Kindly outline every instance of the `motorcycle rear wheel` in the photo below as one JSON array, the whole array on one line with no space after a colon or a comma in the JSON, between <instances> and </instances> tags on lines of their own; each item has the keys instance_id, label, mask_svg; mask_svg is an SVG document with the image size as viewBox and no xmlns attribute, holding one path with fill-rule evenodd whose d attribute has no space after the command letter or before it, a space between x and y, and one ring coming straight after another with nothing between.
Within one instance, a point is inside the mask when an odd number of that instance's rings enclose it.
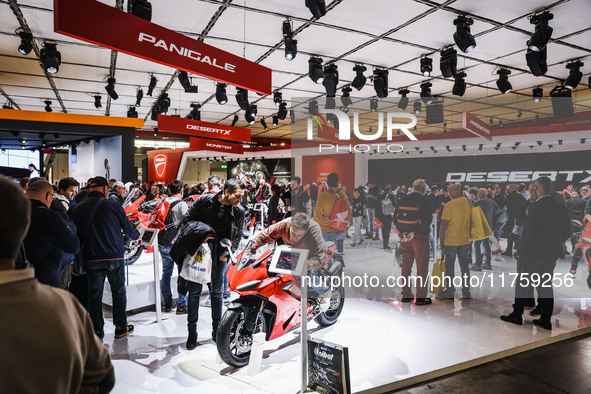
<instances>
[{"instance_id":1,"label":"motorcycle rear wheel","mask_svg":"<svg viewBox=\"0 0 591 394\"><path fill-rule=\"evenodd\" d=\"M345 299L344 294L344 286L340 286L337 288L332 290L329 309L322 313L317 316L314 321L321 326L329 326L335 323L340 315L342 311L344 304Z\"/></svg>"},{"instance_id":2,"label":"motorcycle rear wheel","mask_svg":"<svg viewBox=\"0 0 591 394\"><path fill-rule=\"evenodd\" d=\"M252 344L253 333L264 332L264 326L263 319L259 316L254 332L249 334L244 328L244 313L242 309L236 310L227 310L223 316L216 335L216 344L219 355L226 364L238 368L248 365Z\"/></svg>"}]
</instances>

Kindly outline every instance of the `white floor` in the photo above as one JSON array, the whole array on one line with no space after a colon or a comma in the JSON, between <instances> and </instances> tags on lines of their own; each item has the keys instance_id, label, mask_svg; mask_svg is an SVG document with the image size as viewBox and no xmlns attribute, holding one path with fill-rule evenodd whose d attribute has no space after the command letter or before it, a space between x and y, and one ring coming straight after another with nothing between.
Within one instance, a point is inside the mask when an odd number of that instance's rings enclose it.
<instances>
[{"instance_id":1,"label":"white floor","mask_svg":"<svg viewBox=\"0 0 591 394\"><path fill-rule=\"evenodd\" d=\"M320 330L314 322L309 325L311 336L349 347L352 391L356 392L414 376L582 328L590 322L579 322L580 310L591 306L591 301L573 297L557 299L552 331L539 329L531 323L532 318L526 313L523 327L502 322L498 315L510 313L512 304L511 291L501 292L494 287L472 288L473 299L435 300L431 306L416 306L400 302L394 291L358 291L354 297L347 297L341 318L334 326ZM253 377L247 376L245 369L235 370L223 364L216 364L216 348L211 339L211 316L208 308L202 307L198 324L199 346L194 351L187 351L184 346L186 339L186 317L167 312L163 323L155 324L155 312L145 312L129 316L129 322L135 325L135 332L126 338L114 340L111 319L107 317L105 344L109 349L115 368L117 381L114 393L261 393L296 393L299 388L299 332L291 333L282 338L266 343L261 372ZM399 275L401 269L393 263L393 254L377 248L381 241L370 241L370 245L346 249L347 272L356 274L379 271ZM585 284L587 268L581 265L573 288L591 298L591 293ZM497 262L493 260L493 272L497 275L514 271L515 263L512 258ZM131 267L139 272L151 272L143 265L152 266L148 255ZM560 260L555 271L567 273L570 267L570 261ZM478 272L473 276L485 274Z\"/></svg>"}]
</instances>

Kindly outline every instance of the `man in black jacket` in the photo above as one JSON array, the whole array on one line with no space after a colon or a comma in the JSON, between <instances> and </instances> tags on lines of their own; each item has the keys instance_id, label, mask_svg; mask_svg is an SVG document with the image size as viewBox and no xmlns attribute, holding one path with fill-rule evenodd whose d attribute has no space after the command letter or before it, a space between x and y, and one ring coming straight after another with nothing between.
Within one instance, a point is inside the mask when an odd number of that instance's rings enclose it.
<instances>
[{"instance_id":1,"label":"man in black jacket","mask_svg":"<svg viewBox=\"0 0 591 394\"><path fill-rule=\"evenodd\" d=\"M501 254L507 256L512 256L514 244L520 238L526 218L527 200L522 195L518 193L518 185L512 184L508 186L509 193L505 200L504 205L506 207L509 218L508 222L514 229L508 238L506 251Z\"/></svg>"},{"instance_id":2,"label":"man in black jacket","mask_svg":"<svg viewBox=\"0 0 591 394\"><path fill-rule=\"evenodd\" d=\"M396 199L392 193L392 189L390 185L387 185L384 189L384 193L380 194L378 198L379 203L376 212L378 217L382 223L382 230L383 250L390 250L389 244L390 233L392 226L392 216L394 212L396 205Z\"/></svg>"},{"instance_id":3,"label":"man in black jacket","mask_svg":"<svg viewBox=\"0 0 591 394\"><path fill-rule=\"evenodd\" d=\"M134 331L133 325L127 324L126 309L126 297L124 261L124 244L122 230L130 239L139 241L140 235L136 228L128 219L121 205L116 201L108 198L108 181L103 177L98 176L92 179L88 186L90 191L88 199L72 209L71 217L77 226L78 234L83 245L82 255L88 278L88 311L91 317L95 331L102 340L104 323L102 308L102 301L105 275L108 279L113 297L113 322L116 327L115 338L121 338Z\"/></svg>"},{"instance_id":4,"label":"man in black jacket","mask_svg":"<svg viewBox=\"0 0 591 394\"><path fill-rule=\"evenodd\" d=\"M220 241L225 238L229 239L232 243L232 252L236 251L242 238L244 219L244 210L240 204L244 193L244 184L240 181L233 179L228 179L224 185L224 190L216 194L204 194L190 207L184 219L185 224L195 220L209 225L215 230L217 243L213 259L210 288L212 315L212 338L215 343L217 330L222 314L222 294L225 270L228 263L227 251L221 246ZM194 349L197 344L197 332L196 328L199 310L199 299L202 289L202 284L193 282L188 282L188 338L186 344L188 350Z\"/></svg>"},{"instance_id":5,"label":"man in black jacket","mask_svg":"<svg viewBox=\"0 0 591 394\"><path fill-rule=\"evenodd\" d=\"M566 207L551 197L552 189L552 182L547 176L536 179L536 187L539 198L529 206L527 219L517 253L518 260L517 267L518 278L515 285L515 300L513 312L508 315L501 316L502 320L519 325L523 324L522 316L529 286L532 281L539 277L541 285L536 286L539 297L539 302L541 318L532 320L534 324L549 330L553 327L550 320L554 307L552 281L557 259L564 258L563 245L570 235L570 225Z\"/></svg>"}]
</instances>

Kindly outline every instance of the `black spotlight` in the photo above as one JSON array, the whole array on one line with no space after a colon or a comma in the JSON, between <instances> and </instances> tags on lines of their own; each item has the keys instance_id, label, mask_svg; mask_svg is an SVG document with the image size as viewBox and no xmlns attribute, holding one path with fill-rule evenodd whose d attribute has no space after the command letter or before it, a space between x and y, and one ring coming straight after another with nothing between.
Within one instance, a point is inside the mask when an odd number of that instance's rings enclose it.
<instances>
[{"instance_id":1,"label":"black spotlight","mask_svg":"<svg viewBox=\"0 0 591 394\"><path fill-rule=\"evenodd\" d=\"M376 93L379 98L384 98L388 96L388 74L389 74L388 70L379 69L375 69L373 73L373 78L374 88Z\"/></svg>"},{"instance_id":2,"label":"black spotlight","mask_svg":"<svg viewBox=\"0 0 591 394\"><path fill-rule=\"evenodd\" d=\"M447 78L451 77L455 77L457 72L457 52L454 48L449 48L441 52L440 69L443 77Z\"/></svg>"},{"instance_id":3,"label":"black spotlight","mask_svg":"<svg viewBox=\"0 0 591 394\"><path fill-rule=\"evenodd\" d=\"M342 105L346 108L350 108L352 105L352 101L350 97L350 92L353 90L349 87L346 87L341 90L342 93L341 100Z\"/></svg>"},{"instance_id":4,"label":"black spotlight","mask_svg":"<svg viewBox=\"0 0 591 394\"><path fill-rule=\"evenodd\" d=\"M319 84L323 83L325 76L322 67L323 60L321 58L311 57L309 60L309 76L315 83Z\"/></svg>"},{"instance_id":5,"label":"black spotlight","mask_svg":"<svg viewBox=\"0 0 591 394\"><path fill-rule=\"evenodd\" d=\"M466 90L466 83L464 78L467 76L465 72L456 73L454 85L452 89L452 94L460 97L464 95Z\"/></svg>"},{"instance_id":6,"label":"black spotlight","mask_svg":"<svg viewBox=\"0 0 591 394\"><path fill-rule=\"evenodd\" d=\"M314 111L318 112L318 102L315 100L313 100L309 102L308 106L308 110L310 113L314 113Z\"/></svg>"},{"instance_id":7,"label":"black spotlight","mask_svg":"<svg viewBox=\"0 0 591 394\"><path fill-rule=\"evenodd\" d=\"M192 84L186 71L180 71L178 78L180 83L184 89L186 94L187 93L198 93L198 87L193 85Z\"/></svg>"},{"instance_id":8,"label":"black spotlight","mask_svg":"<svg viewBox=\"0 0 591 394\"><path fill-rule=\"evenodd\" d=\"M424 77L428 77L430 76L433 69L432 64L432 59L427 57L423 57L420 61L420 69L421 73Z\"/></svg>"},{"instance_id":9,"label":"black spotlight","mask_svg":"<svg viewBox=\"0 0 591 394\"><path fill-rule=\"evenodd\" d=\"M363 88L365 84L367 79L363 73L368 69L365 66L361 65L356 65L353 69L353 70L356 74L355 78L353 79L352 84L353 88L354 88L359 91Z\"/></svg>"},{"instance_id":10,"label":"black spotlight","mask_svg":"<svg viewBox=\"0 0 591 394\"><path fill-rule=\"evenodd\" d=\"M153 104L151 112L151 120L153 121L157 121L158 119L158 115L160 111L160 109L158 104L157 102Z\"/></svg>"},{"instance_id":11,"label":"black spotlight","mask_svg":"<svg viewBox=\"0 0 591 394\"><path fill-rule=\"evenodd\" d=\"M153 135L156 136L158 136L159 132L158 128L156 127L154 127L153 131Z\"/></svg>"},{"instance_id":12,"label":"black spotlight","mask_svg":"<svg viewBox=\"0 0 591 394\"><path fill-rule=\"evenodd\" d=\"M325 77L323 83L328 97L335 97L336 95L337 87L339 80L338 66L335 64L331 64L324 67L324 73Z\"/></svg>"},{"instance_id":13,"label":"black spotlight","mask_svg":"<svg viewBox=\"0 0 591 394\"><path fill-rule=\"evenodd\" d=\"M546 73L548 68L547 63L547 48L545 48L540 51L534 51L528 48L526 54L526 61L528 66L530 70L534 76L540 76Z\"/></svg>"},{"instance_id":14,"label":"black spotlight","mask_svg":"<svg viewBox=\"0 0 591 394\"><path fill-rule=\"evenodd\" d=\"M190 106L192 109L188 115L187 114L187 119L195 120L200 121L201 119L201 113L200 111L201 105L197 103L191 103Z\"/></svg>"},{"instance_id":15,"label":"black spotlight","mask_svg":"<svg viewBox=\"0 0 591 394\"><path fill-rule=\"evenodd\" d=\"M268 127L265 120L263 119L265 118L261 118L260 123L266 131L267 129L268 131Z\"/></svg>"},{"instance_id":16,"label":"black spotlight","mask_svg":"<svg viewBox=\"0 0 591 394\"><path fill-rule=\"evenodd\" d=\"M107 86L106 84L105 89L109 95L113 100L117 100L119 96L115 90L115 86L116 80L115 78L108 78L107 82Z\"/></svg>"},{"instance_id":17,"label":"black spotlight","mask_svg":"<svg viewBox=\"0 0 591 394\"><path fill-rule=\"evenodd\" d=\"M566 64L566 68L570 70L569 74L564 83L564 87L571 90L576 88L582 78L582 73L579 68L585 64L580 61L576 61Z\"/></svg>"},{"instance_id":18,"label":"black spotlight","mask_svg":"<svg viewBox=\"0 0 591 394\"><path fill-rule=\"evenodd\" d=\"M13 103L9 101L3 105L3 109L11 109L13 110L14 108L12 104Z\"/></svg>"},{"instance_id":19,"label":"black spotlight","mask_svg":"<svg viewBox=\"0 0 591 394\"><path fill-rule=\"evenodd\" d=\"M226 89L227 85L224 83L217 83L216 88L216 95L215 93L217 103L221 105L222 105L226 104L228 100L227 97Z\"/></svg>"},{"instance_id":20,"label":"black spotlight","mask_svg":"<svg viewBox=\"0 0 591 394\"><path fill-rule=\"evenodd\" d=\"M134 106L130 106L129 108L128 106L127 117L130 118L138 118L138 114L136 109Z\"/></svg>"},{"instance_id":21,"label":"black spotlight","mask_svg":"<svg viewBox=\"0 0 591 394\"><path fill-rule=\"evenodd\" d=\"M287 104L284 102L282 102L279 107L277 115L280 120L284 120L286 118L287 114Z\"/></svg>"},{"instance_id":22,"label":"black spotlight","mask_svg":"<svg viewBox=\"0 0 591 394\"><path fill-rule=\"evenodd\" d=\"M137 91L136 96L136 102L135 106L137 107L141 106L141 101L143 98L143 89L139 88Z\"/></svg>"},{"instance_id":23,"label":"black spotlight","mask_svg":"<svg viewBox=\"0 0 591 394\"><path fill-rule=\"evenodd\" d=\"M273 126L277 126L279 121L278 117L277 115L273 115L272 118L272 122Z\"/></svg>"},{"instance_id":24,"label":"black spotlight","mask_svg":"<svg viewBox=\"0 0 591 394\"><path fill-rule=\"evenodd\" d=\"M239 119L238 115L235 114L233 118L232 123L232 124L230 125L235 126Z\"/></svg>"},{"instance_id":25,"label":"black spotlight","mask_svg":"<svg viewBox=\"0 0 591 394\"><path fill-rule=\"evenodd\" d=\"M573 116L574 112L571 90L564 86L557 85L559 86L554 87L550 93L551 100L553 109L554 115L556 119L565 118L569 118Z\"/></svg>"},{"instance_id":26,"label":"black spotlight","mask_svg":"<svg viewBox=\"0 0 591 394\"><path fill-rule=\"evenodd\" d=\"M21 39L21 43L18 48L18 51L25 56L29 54L33 48L33 37L31 33L32 32L22 30L18 32L18 33Z\"/></svg>"},{"instance_id":27,"label":"black spotlight","mask_svg":"<svg viewBox=\"0 0 591 394\"><path fill-rule=\"evenodd\" d=\"M537 87L533 89L532 94L532 99L534 103L538 103L542 100L543 96L543 89L538 87Z\"/></svg>"},{"instance_id":28,"label":"black spotlight","mask_svg":"<svg viewBox=\"0 0 591 394\"><path fill-rule=\"evenodd\" d=\"M334 97L331 97L327 96L325 102L325 108L328 109L335 109L336 107L336 102Z\"/></svg>"},{"instance_id":29,"label":"black spotlight","mask_svg":"<svg viewBox=\"0 0 591 394\"><path fill-rule=\"evenodd\" d=\"M275 106L279 107L282 102L282 93L277 91L276 90L273 94L273 99Z\"/></svg>"},{"instance_id":30,"label":"black spotlight","mask_svg":"<svg viewBox=\"0 0 591 394\"><path fill-rule=\"evenodd\" d=\"M420 85L421 90L420 95L420 96L422 100L425 104L431 104L433 101L433 97L431 92L431 88L432 84L429 82L425 82Z\"/></svg>"},{"instance_id":31,"label":"black spotlight","mask_svg":"<svg viewBox=\"0 0 591 394\"><path fill-rule=\"evenodd\" d=\"M508 75L511 75L511 70L502 68L497 71L497 73L499 76L497 81L496 82L498 88L501 93L506 94L510 93L512 90L512 86L508 79Z\"/></svg>"},{"instance_id":32,"label":"black spotlight","mask_svg":"<svg viewBox=\"0 0 591 394\"><path fill-rule=\"evenodd\" d=\"M150 76L150 81L147 93L148 96L152 97L153 91L156 86L158 79L153 75Z\"/></svg>"},{"instance_id":33,"label":"black spotlight","mask_svg":"<svg viewBox=\"0 0 591 394\"><path fill-rule=\"evenodd\" d=\"M96 109L102 108L101 97L100 95L95 95L94 98L94 105Z\"/></svg>"},{"instance_id":34,"label":"black spotlight","mask_svg":"<svg viewBox=\"0 0 591 394\"><path fill-rule=\"evenodd\" d=\"M453 22L456 27L456 31L453 35L454 40L456 44L462 52L467 53L471 51L476 47L476 43L474 38L470 31L470 27L473 23L473 19L462 15L457 17Z\"/></svg>"},{"instance_id":35,"label":"black spotlight","mask_svg":"<svg viewBox=\"0 0 591 394\"><path fill-rule=\"evenodd\" d=\"M407 95L409 92L409 90L408 89L404 89L397 92L402 96L400 99L397 106L400 110L404 111L407 107L409 102Z\"/></svg>"},{"instance_id":36,"label":"black spotlight","mask_svg":"<svg viewBox=\"0 0 591 394\"><path fill-rule=\"evenodd\" d=\"M371 99L370 100L370 108L371 112L376 112L378 109L378 99L373 98Z\"/></svg>"},{"instance_id":37,"label":"black spotlight","mask_svg":"<svg viewBox=\"0 0 591 394\"><path fill-rule=\"evenodd\" d=\"M249 106L248 93L249 92L245 89L241 88L237 88L237 92L235 96L237 103L242 110L247 110Z\"/></svg>"},{"instance_id":38,"label":"black spotlight","mask_svg":"<svg viewBox=\"0 0 591 394\"><path fill-rule=\"evenodd\" d=\"M535 30L531 38L527 41L528 48L532 51L540 51L544 49L548 43L551 37L553 30L548 24L549 20L553 19L553 14L547 11L537 15L533 15L530 19L530 23L535 25Z\"/></svg>"},{"instance_id":39,"label":"black spotlight","mask_svg":"<svg viewBox=\"0 0 591 394\"><path fill-rule=\"evenodd\" d=\"M421 102L418 100L413 103L413 112L417 115L419 115L421 113L422 107Z\"/></svg>"},{"instance_id":40,"label":"black spotlight","mask_svg":"<svg viewBox=\"0 0 591 394\"><path fill-rule=\"evenodd\" d=\"M326 9L326 5L325 0L305 0L305 4L315 18L318 19L325 15L327 11Z\"/></svg>"},{"instance_id":41,"label":"black spotlight","mask_svg":"<svg viewBox=\"0 0 591 394\"><path fill-rule=\"evenodd\" d=\"M283 22L283 35L285 43L285 56L286 60L291 61L296 57L297 53L297 40L293 40L293 34L291 21L287 20Z\"/></svg>"},{"instance_id":42,"label":"black spotlight","mask_svg":"<svg viewBox=\"0 0 591 394\"><path fill-rule=\"evenodd\" d=\"M159 97L157 101L157 106L158 104L159 109L158 113L162 114L166 114L167 113L171 103L171 101L167 93L162 93Z\"/></svg>"},{"instance_id":43,"label":"black spotlight","mask_svg":"<svg viewBox=\"0 0 591 394\"><path fill-rule=\"evenodd\" d=\"M40 56L40 60L43 65L44 69L49 73L57 73L61 64L61 53L57 49L57 44L54 42L45 41L41 50Z\"/></svg>"},{"instance_id":44,"label":"black spotlight","mask_svg":"<svg viewBox=\"0 0 591 394\"><path fill-rule=\"evenodd\" d=\"M245 118L248 123L251 124L255 123L255 117L257 113L257 106L255 105L250 105L246 111L245 112Z\"/></svg>"},{"instance_id":45,"label":"black spotlight","mask_svg":"<svg viewBox=\"0 0 591 394\"><path fill-rule=\"evenodd\" d=\"M129 0L128 5L128 12L138 17L150 22L152 17L152 7L150 2L146 0Z\"/></svg>"},{"instance_id":46,"label":"black spotlight","mask_svg":"<svg viewBox=\"0 0 591 394\"><path fill-rule=\"evenodd\" d=\"M48 112L52 112L52 108L51 106L52 102L50 100L46 100L44 101L45 107L45 111Z\"/></svg>"}]
</instances>

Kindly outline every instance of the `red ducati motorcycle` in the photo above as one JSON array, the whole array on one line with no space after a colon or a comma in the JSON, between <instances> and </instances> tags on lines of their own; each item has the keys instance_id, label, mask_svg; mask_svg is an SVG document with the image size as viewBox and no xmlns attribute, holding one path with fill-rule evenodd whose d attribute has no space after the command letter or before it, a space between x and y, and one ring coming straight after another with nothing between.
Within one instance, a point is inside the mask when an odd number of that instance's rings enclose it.
<instances>
[{"instance_id":1,"label":"red ducati motorcycle","mask_svg":"<svg viewBox=\"0 0 591 394\"><path fill-rule=\"evenodd\" d=\"M575 244L575 248L581 248L583 259L587 264L588 269L591 270L591 226L591 222L586 222L585 225L584 230L580 233L579 238L579 243ZM591 288L591 271L588 274L587 281L588 287Z\"/></svg>"},{"instance_id":2,"label":"red ducati motorcycle","mask_svg":"<svg viewBox=\"0 0 591 394\"><path fill-rule=\"evenodd\" d=\"M241 296L231 303L223 316L216 335L216 343L219 355L226 364L236 367L242 367L248 364L252 345L252 334L263 332L267 341L277 338L299 327L301 320L300 288L295 278L287 274L278 274L268 271L274 251L268 250L257 256L250 253L250 241L245 250L235 257L231 256L231 263L227 272L230 289ZM344 304L344 287L331 288L330 304L326 310L322 312L317 298L309 298L307 320L314 319L320 326L328 326L336 323ZM336 253L336 244L328 247L323 266L319 271L326 275L341 275L344 265L342 254ZM229 250L229 242L222 243Z\"/></svg>"}]
</instances>

